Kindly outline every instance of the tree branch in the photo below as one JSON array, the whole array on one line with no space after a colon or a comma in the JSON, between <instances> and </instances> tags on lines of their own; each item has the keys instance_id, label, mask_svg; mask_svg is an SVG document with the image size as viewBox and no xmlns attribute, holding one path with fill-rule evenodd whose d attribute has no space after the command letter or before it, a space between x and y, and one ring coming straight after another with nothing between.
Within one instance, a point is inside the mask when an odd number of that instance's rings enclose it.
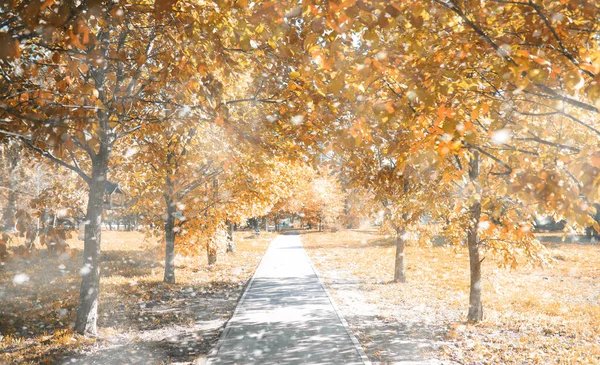
<instances>
[{"instance_id":1,"label":"tree branch","mask_svg":"<svg viewBox=\"0 0 600 365\"><path fill-rule=\"evenodd\" d=\"M25 138L21 138L27 147L47 158L48 158L56 163L73 171L79 175L88 185L91 183L91 179L83 170L64 161L58 158L48 151L42 149L34 145L30 140Z\"/></svg>"}]
</instances>

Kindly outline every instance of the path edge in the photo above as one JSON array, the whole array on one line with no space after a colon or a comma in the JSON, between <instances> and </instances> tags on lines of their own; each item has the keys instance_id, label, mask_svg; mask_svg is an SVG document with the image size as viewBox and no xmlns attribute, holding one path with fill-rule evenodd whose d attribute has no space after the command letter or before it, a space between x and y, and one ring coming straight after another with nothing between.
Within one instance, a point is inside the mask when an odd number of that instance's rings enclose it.
<instances>
[{"instance_id":1,"label":"path edge","mask_svg":"<svg viewBox=\"0 0 600 365\"><path fill-rule=\"evenodd\" d=\"M225 340L230 330L232 320L238 313L247 295L247 294L255 279L256 274L259 270L267 253L271 248L271 246L275 239L276 239L281 235L278 235L270 241L267 249L263 255L252 276L250 280L248 281L232 315L226 323L216 344L210 351L207 355L205 365L211 365L215 359Z\"/></svg>"},{"instance_id":2,"label":"path edge","mask_svg":"<svg viewBox=\"0 0 600 365\"><path fill-rule=\"evenodd\" d=\"M338 318L342 324L354 345L354 346L362 360L365 365L372 365L362 346L356 337L353 333L343 315L340 311L324 284L318 271L314 265L303 244L299 234L300 242L301 246L305 255L317 278L317 280L324 291Z\"/></svg>"}]
</instances>

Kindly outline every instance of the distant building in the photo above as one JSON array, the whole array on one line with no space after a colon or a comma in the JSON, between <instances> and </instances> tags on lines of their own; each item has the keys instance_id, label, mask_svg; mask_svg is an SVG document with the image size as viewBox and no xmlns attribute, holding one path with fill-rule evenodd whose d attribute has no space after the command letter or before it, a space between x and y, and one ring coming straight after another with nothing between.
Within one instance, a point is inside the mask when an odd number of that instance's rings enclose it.
<instances>
[{"instance_id":1,"label":"distant building","mask_svg":"<svg viewBox=\"0 0 600 365\"><path fill-rule=\"evenodd\" d=\"M107 181L105 185L105 189L104 210L119 210L125 208L125 195L123 191L118 183L114 183Z\"/></svg>"}]
</instances>

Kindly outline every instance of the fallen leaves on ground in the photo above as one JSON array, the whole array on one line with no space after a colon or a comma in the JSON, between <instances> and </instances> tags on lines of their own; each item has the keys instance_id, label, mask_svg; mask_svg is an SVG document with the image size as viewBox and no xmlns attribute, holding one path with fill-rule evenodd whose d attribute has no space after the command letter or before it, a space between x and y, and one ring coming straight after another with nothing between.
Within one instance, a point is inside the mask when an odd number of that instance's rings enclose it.
<instances>
[{"instance_id":1,"label":"fallen leaves on ground","mask_svg":"<svg viewBox=\"0 0 600 365\"><path fill-rule=\"evenodd\" d=\"M395 362L404 356L386 337L411 337L410 332L399 328L417 330L415 335L429 341L432 346L426 346L427 356L463 364L600 364L600 248L596 245L550 243L546 245L554 259L552 266L544 268L523 267L513 270L498 268L491 257L484 260L484 321L475 325L466 323L469 288L468 253L464 249L446 246L434 247L406 247L408 283L402 284L392 283L395 247L392 240L372 228L331 233L310 233L302 236L303 244L344 314L357 319L349 322L354 331L360 330L359 339L373 361ZM379 317L370 321L371 327L359 324L360 318L368 318L372 312ZM389 348L378 350L377 342L390 342ZM393 321L396 331L381 331Z\"/></svg>"},{"instance_id":2,"label":"fallen leaves on ground","mask_svg":"<svg viewBox=\"0 0 600 365\"><path fill-rule=\"evenodd\" d=\"M80 280L81 256L75 261L43 257L35 262L18 260L5 264L0 271L0 363L13 364L53 363L58 359L71 356L78 357L95 356L113 346L131 344L132 352L149 356L144 342L157 341L156 350L166 354L168 358L186 361L207 353L218 337L218 330L232 313L242 289L251 276L274 235L262 233L259 237L247 232L235 232L237 252L233 254L220 253L218 264L208 269L206 253L195 257L178 257L176 264L176 284L163 284L163 258L151 250L142 233L107 231L103 233L103 260L99 314L99 338L92 339L77 335L71 330L77 308ZM180 347L168 341L183 338L193 342L194 346ZM75 247L83 245L74 238L68 242ZM200 332L209 338L196 338ZM109 356L123 356L122 352Z\"/></svg>"}]
</instances>

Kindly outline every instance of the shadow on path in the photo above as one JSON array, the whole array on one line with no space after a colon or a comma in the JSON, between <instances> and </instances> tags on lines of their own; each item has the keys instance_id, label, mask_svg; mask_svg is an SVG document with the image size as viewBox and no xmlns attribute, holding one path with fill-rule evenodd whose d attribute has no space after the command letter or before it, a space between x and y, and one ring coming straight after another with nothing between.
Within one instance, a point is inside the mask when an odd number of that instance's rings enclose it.
<instances>
[{"instance_id":1,"label":"shadow on path","mask_svg":"<svg viewBox=\"0 0 600 365\"><path fill-rule=\"evenodd\" d=\"M209 363L217 364L364 364L361 356L316 276L300 243L299 237L290 232L285 236L280 236L272 243L227 328L218 346L217 354Z\"/></svg>"}]
</instances>

